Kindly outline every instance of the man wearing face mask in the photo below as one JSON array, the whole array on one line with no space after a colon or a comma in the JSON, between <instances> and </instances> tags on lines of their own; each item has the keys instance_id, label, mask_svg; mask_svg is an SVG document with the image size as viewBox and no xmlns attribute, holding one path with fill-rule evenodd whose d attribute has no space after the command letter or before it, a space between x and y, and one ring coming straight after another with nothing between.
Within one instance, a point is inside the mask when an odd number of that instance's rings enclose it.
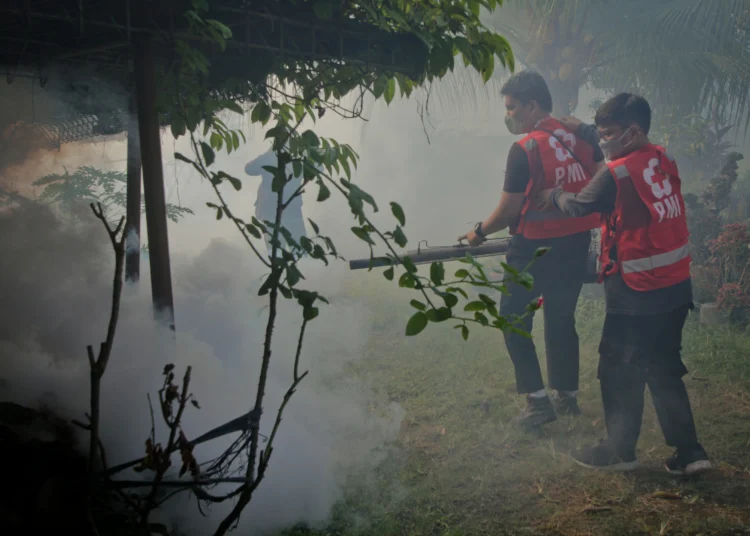
<instances>
[{"instance_id":1,"label":"man wearing face mask","mask_svg":"<svg viewBox=\"0 0 750 536\"><path fill-rule=\"evenodd\" d=\"M568 216L585 217L594 212L603 213L601 265L600 277L605 284L606 314L599 350L600 358L598 370L608 438L596 446L579 450L572 455L578 463L591 468L629 470L637 467L636 446L640 431L646 383L649 388L666 443L675 448L674 456L665 462L667 470L676 474L693 474L710 469L711 464L705 451L698 441L689 399L682 377L687 371L681 359L682 330L692 304L688 231L677 164L662 147L650 143L648 136L651 120L651 111L646 99L623 92L604 103L594 116L607 164L578 195L553 189L540 192L537 206L552 206ZM569 126L579 131L593 128L568 119Z\"/></svg>"},{"instance_id":2,"label":"man wearing face mask","mask_svg":"<svg viewBox=\"0 0 750 536\"><path fill-rule=\"evenodd\" d=\"M580 415L576 397L579 378L579 344L574 315L586 273L592 229L598 227L599 217L595 214L583 219L572 218L551 210L541 211L530 203L536 191L559 186L565 191L576 193L587 185L604 160L595 137L578 136L551 116L552 100L547 84L538 73L526 71L513 75L501 89L507 111L506 124L511 133L526 135L512 146L508 156L503 192L498 206L492 214L460 239L478 246L486 237L509 226L512 237L506 259L509 265L520 271L534 261L530 271L534 278L534 288L529 290L519 285L509 284L509 292L501 297L500 311L504 316L524 315L528 304L542 295L549 387L555 391L554 406L547 394L534 343L531 339L512 333L504 333L506 345L514 366L517 391L527 397L526 408L517 419L518 424L533 429L555 420L558 414ZM531 332L534 313L524 321L524 330ZM542 247L551 248L545 256L535 259L535 252Z\"/></svg>"}]
</instances>

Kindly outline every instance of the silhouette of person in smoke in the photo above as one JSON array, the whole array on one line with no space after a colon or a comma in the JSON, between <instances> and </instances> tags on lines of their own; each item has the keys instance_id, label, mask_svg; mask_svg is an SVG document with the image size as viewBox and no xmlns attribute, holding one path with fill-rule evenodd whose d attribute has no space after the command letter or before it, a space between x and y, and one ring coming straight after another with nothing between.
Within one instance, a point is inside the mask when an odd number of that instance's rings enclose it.
<instances>
[{"instance_id":1,"label":"silhouette of person in smoke","mask_svg":"<svg viewBox=\"0 0 750 536\"><path fill-rule=\"evenodd\" d=\"M262 166L277 166L277 159L275 153L270 149L269 151L249 162L245 167L245 173L250 176L261 176L261 181L258 190L255 206L255 215L258 220L274 222L276 217L277 193L272 190L273 175ZM281 225L291 233L293 239L298 242L300 238L307 236L302 210L302 196L296 196L282 212ZM302 176L294 178L291 165L287 165L285 171L287 177L292 176L291 180L285 184L283 200L286 204L302 184ZM265 235L267 251L270 257L272 250L272 246L270 242L270 235ZM281 242L287 250L292 250L282 235L278 235Z\"/></svg>"}]
</instances>

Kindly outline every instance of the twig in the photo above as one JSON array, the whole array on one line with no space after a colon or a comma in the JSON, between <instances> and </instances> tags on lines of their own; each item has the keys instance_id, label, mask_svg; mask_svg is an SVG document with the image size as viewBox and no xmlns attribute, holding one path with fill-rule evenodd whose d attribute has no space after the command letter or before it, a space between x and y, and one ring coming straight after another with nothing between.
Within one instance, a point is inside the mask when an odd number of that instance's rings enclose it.
<instances>
[{"instance_id":1,"label":"twig","mask_svg":"<svg viewBox=\"0 0 750 536\"><path fill-rule=\"evenodd\" d=\"M120 301L123 283L122 277L125 249L125 234L121 233L125 220L123 215L113 231L105 217L101 204L92 204L90 206L95 216L102 221L110 239L115 255L115 267L113 279L112 301L110 315L105 342L101 343L98 356L95 357L92 345L87 346L87 355L90 367L90 421L88 426L83 426L89 430L88 484L88 495L86 500L87 512L93 533L98 534L92 511L92 497L96 496L97 480L95 470L97 451L101 456L101 461L106 469L106 459L103 445L99 436L101 379L106 369L113 345L119 315Z\"/></svg>"},{"instance_id":2,"label":"twig","mask_svg":"<svg viewBox=\"0 0 750 536\"><path fill-rule=\"evenodd\" d=\"M153 481L148 484L153 487L145 500L145 504L142 514L142 523L147 523L147 519L150 512L155 508L157 503L156 498L159 489L163 482L163 478L170 464L168 462L172 452L177 450L176 444L177 432L180 427L181 419L190 397L188 392L190 383L191 367L188 366L184 375L177 413L172 420L166 412L165 406L167 405L162 399L162 409L165 421L170 429L170 433L164 453L163 459L157 464L156 471ZM170 380L166 379L165 384L169 383Z\"/></svg>"},{"instance_id":3,"label":"twig","mask_svg":"<svg viewBox=\"0 0 750 536\"><path fill-rule=\"evenodd\" d=\"M250 429L250 449L245 477L249 483L242 486L237 503L227 516L223 519L216 531L214 536L224 536L238 520L242 512L251 499L254 491L262 480L266 469L272 448L272 442L281 419L281 415L286 404L293 393L296 387L306 374L296 378L297 365L301 349L302 339L302 333L299 340L295 363L295 379L290 389L285 396L278 413L274 429L268 441L267 453L261 452L257 478L255 472L259 439L259 425L262 412L262 407L271 355L271 347L277 311L277 305L279 289L279 283L283 266L276 260L278 248L278 238L283 208L283 200L284 186L277 193L276 214L272 236L271 267L270 278L272 282L269 298L269 315L266 327L264 343L264 350L254 410L258 419ZM280 152L286 139L277 144L277 165L280 165ZM295 131L301 123L301 119L294 128ZM307 324L303 321L302 332Z\"/></svg>"},{"instance_id":4,"label":"twig","mask_svg":"<svg viewBox=\"0 0 750 536\"><path fill-rule=\"evenodd\" d=\"M161 480L158 486L170 488L181 487L190 488L196 486L203 486L220 484L225 483L237 483L246 484L250 482L244 477L226 477L224 478L216 478L190 481L170 480ZM153 482L148 480L115 480L108 484L114 489L145 487L153 486Z\"/></svg>"}]
</instances>

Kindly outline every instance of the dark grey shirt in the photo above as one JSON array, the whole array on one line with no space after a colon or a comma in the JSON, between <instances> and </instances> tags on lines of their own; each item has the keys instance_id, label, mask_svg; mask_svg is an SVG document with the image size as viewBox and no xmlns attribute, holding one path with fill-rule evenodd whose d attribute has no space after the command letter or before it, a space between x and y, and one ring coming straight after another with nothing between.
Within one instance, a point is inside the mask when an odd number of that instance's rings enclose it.
<instances>
[{"instance_id":1,"label":"dark grey shirt","mask_svg":"<svg viewBox=\"0 0 750 536\"><path fill-rule=\"evenodd\" d=\"M637 315L666 313L693 302L691 279L666 288L645 292L636 291L626 285L619 273L604 278L605 294L607 312L611 314ZM577 194L555 190L551 197L553 204L561 211L572 216L581 217L594 213L610 214L614 209L617 190L616 181L609 169L605 167L595 175L591 182ZM597 128L593 125L581 125L576 133L581 137L590 136ZM616 259L617 251L613 249L612 258Z\"/></svg>"}]
</instances>

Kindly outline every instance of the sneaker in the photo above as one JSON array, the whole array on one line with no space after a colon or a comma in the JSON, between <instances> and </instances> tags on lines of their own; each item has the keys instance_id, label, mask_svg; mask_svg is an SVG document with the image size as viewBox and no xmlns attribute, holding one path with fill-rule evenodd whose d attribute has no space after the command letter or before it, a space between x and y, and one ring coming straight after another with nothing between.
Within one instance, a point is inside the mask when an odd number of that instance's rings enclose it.
<instances>
[{"instance_id":1,"label":"sneaker","mask_svg":"<svg viewBox=\"0 0 750 536\"><path fill-rule=\"evenodd\" d=\"M582 413L578 405L576 395L571 396L559 391L555 393L553 400L555 409L557 414L571 416L578 416Z\"/></svg>"},{"instance_id":2,"label":"sneaker","mask_svg":"<svg viewBox=\"0 0 750 536\"><path fill-rule=\"evenodd\" d=\"M516 423L526 428L537 428L545 424L555 421L557 418L553 405L548 396L540 397L535 397L527 396L527 405L523 412L515 420Z\"/></svg>"},{"instance_id":3,"label":"sneaker","mask_svg":"<svg viewBox=\"0 0 750 536\"><path fill-rule=\"evenodd\" d=\"M705 451L701 447L687 452L676 450L673 456L665 461L665 468L671 474L688 476L698 474L710 470L712 466Z\"/></svg>"},{"instance_id":4,"label":"sneaker","mask_svg":"<svg viewBox=\"0 0 750 536\"><path fill-rule=\"evenodd\" d=\"M614 448L605 441L601 441L599 445L581 448L571 453L571 456L576 463L584 467L591 469L596 469L608 471L631 471L637 469L639 465L635 454L623 456L617 454Z\"/></svg>"}]
</instances>

